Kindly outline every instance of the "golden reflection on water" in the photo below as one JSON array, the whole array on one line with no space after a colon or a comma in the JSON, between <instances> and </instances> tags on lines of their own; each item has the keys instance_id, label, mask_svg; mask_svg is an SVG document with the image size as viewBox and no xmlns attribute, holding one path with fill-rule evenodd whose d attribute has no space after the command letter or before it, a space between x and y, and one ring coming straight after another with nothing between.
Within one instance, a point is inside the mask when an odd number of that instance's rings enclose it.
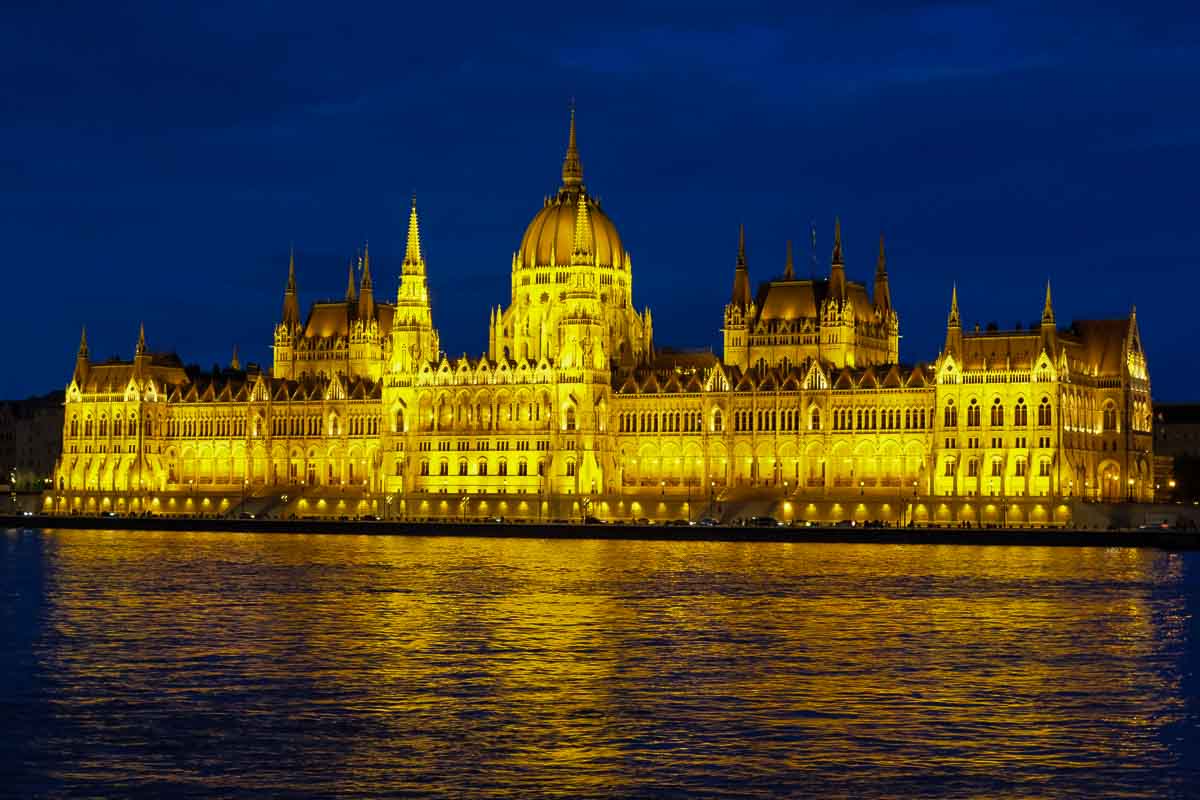
<instances>
[{"instance_id":1,"label":"golden reflection on water","mask_svg":"<svg viewBox=\"0 0 1200 800\"><path fill-rule=\"evenodd\" d=\"M904 794L1045 794L1066 789L1151 795L1172 781L1181 756L1162 733L1186 714L1179 681L1188 610L1179 591L1184 557L1147 550L572 541L280 535L56 532L44 534L45 608L36 654L52 690L53 724L36 747L70 757L47 760L53 781L178 792L451 795L613 797L682 793L741 796Z\"/></svg>"}]
</instances>

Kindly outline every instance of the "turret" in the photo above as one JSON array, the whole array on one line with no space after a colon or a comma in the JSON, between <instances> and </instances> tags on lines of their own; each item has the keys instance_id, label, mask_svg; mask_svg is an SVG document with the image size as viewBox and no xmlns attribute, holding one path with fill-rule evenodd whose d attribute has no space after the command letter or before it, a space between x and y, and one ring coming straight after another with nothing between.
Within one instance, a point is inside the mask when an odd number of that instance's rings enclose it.
<instances>
[{"instance_id":1,"label":"turret","mask_svg":"<svg viewBox=\"0 0 1200 800\"><path fill-rule=\"evenodd\" d=\"M440 347L438 332L433 326L426 275L426 265L421 249L418 214L414 194L410 211L406 251L392 324L392 371L414 371L421 362L437 359Z\"/></svg>"},{"instance_id":2,"label":"turret","mask_svg":"<svg viewBox=\"0 0 1200 800\"><path fill-rule=\"evenodd\" d=\"M873 297L876 308L883 310L891 310L890 290L886 268L886 259L883 233L880 234L879 251L875 276Z\"/></svg>"},{"instance_id":3,"label":"turret","mask_svg":"<svg viewBox=\"0 0 1200 800\"><path fill-rule=\"evenodd\" d=\"M725 306L723 332L723 360L728 364L745 368L748 361L749 328L750 318L753 314L753 304L750 293L750 283L746 261L744 224L739 229L738 247L733 286L730 303Z\"/></svg>"}]
</instances>

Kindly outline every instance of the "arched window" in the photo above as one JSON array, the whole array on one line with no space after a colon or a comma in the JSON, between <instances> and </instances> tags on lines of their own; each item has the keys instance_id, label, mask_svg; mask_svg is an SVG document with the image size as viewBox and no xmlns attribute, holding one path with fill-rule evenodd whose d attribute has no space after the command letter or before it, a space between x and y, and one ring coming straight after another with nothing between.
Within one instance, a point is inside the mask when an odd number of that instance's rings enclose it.
<instances>
[{"instance_id":1,"label":"arched window","mask_svg":"<svg viewBox=\"0 0 1200 800\"><path fill-rule=\"evenodd\" d=\"M84 437L92 437L93 426L91 417L90 416L85 419L84 430Z\"/></svg>"},{"instance_id":2,"label":"arched window","mask_svg":"<svg viewBox=\"0 0 1200 800\"><path fill-rule=\"evenodd\" d=\"M1051 425L1052 417L1051 408L1048 397L1042 397L1038 410L1038 426L1047 426Z\"/></svg>"},{"instance_id":3,"label":"arched window","mask_svg":"<svg viewBox=\"0 0 1200 800\"><path fill-rule=\"evenodd\" d=\"M78 417L72 416L70 423L70 437L77 437L79 428L78 423Z\"/></svg>"},{"instance_id":4,"label":"arched window","mask_svg":"<svg viewBox=\"0 0 1200 800\"><path fill-rule=\"evenodd\" d=\"M449 466L447 460L444 459L440 461L439 468L439 476L448 476L449 472Z\"/></svg>"},{"instance_id":5,"label":"arched window","mask_svg":"<svg viewBox=\"0 0 1200 800\"><path fill-rule=\"evenodd\" d=\"M1103 430L1106 432L1113 432L1117 431L1117 411L1115 405L1110 402L1103 407Z\"/></svg>"},{"instance_id":6,"label":"arched window","mask_svg":"<svg viewBox=\"0 0 1200 800\"><path fill-rule=\"evenodd\" d=\"M99 420L98 430L98 434L101 438L107 436L107 418L102 415Z\"/></svg>"},{"instance_id":7,"label":"arched window","mask_svg":"<svg viewBox=\"0 0 1200 800\"><path fill-rule=\"evenodd\" d=\"M507 463L505 459L500 459L498 463L498 470L497 474L500 476L507 476L508 472Z\"/></svg>"},{"instance_id":8,"label":"arched window","mask_svg":"<svg viewBox=\"0 0 1200 800\"><path fill-rule=\"evenodd\" d=\"M576 465L574 461L568 460L566 463L566 475L570 477L575 476L576 472Z\"/></svg>"},{"instance_id":9,"label":"arched window","mask_svg":"<svg viewBox=\"0 0 1200 800\"><path fill-rule=\"evenodd\" d=\"M430 472L430 465L428 460L422 460L420 463L419 475L424 476L429 476Z\"/></svg>"},{"instance_id":10,"label":"arched window","mask_svg":"<svg viewBox=\"0 0 1200 800\"><path fill-rule=\"evenodd\" d=\"M991 425L994 427L999 427L1004 425L1004 410L999 398L995 398L991 411Z\"/></svg>"},{"instance_id":11,"label":"arched window","mask_svg":"<svg viewBox=\"0 0 1200 800\"><path fill-rule=\"evenodd\" d=\"M565 417L564 430L571 431L576 430L576 418L574 406L568 406L566 412Z\"/></svg>"},{"instance_id":12,"label":"arched window","mask_svg":"<svg viewBox=\"0 0 1200 800\"><path fill-rule=\"evenodd\" d=\"M526 476L528 471L527 464L525 460L520 460L518 463L518 476Z\"/></svg>"},{"instance_id":13,"label":"arched window","mask_svg":"<svg viewBox=\"0 0 1200 800\"><path fill-rule=\"evenodd\" d=\"M979 463L977 459L972 458L967 461L967 473L968 477L978 477L979 468L978 470Z\"/></svg>"},{"instance_id":14,"label":"arched window","mask_svg":"<svg viewBox=\"0 0 1200 800\"><path fill-rule=\"evenodd\" d=\"M486 459L480 459L478 463L477 475L484 476L488 475L488 464Z\"/></svg>"},{"instance_id":15,"label":"arched window","mask_svg":"<svg viewBox=\"0 0 1200 800\"><path fill-rule=\"evenodd\" d=\"M545 463L542 459L537 462L537 476L544 476L545 472Z\"/></svg>"},{"instance_id":16,"label":"arched window","mask_svg":"<svg viewBox=\"0 0 1200 800\"><path fill-rule=\"evenodd\" d=\"M957 410L954 405L954 401L951 399L947 400L947 404L944 410L944 428L957 428Z\"/></svg>"},{"instance_id":17,"label":"arched window","mask_svg":"<svg viewBox=\"0 0 1200 800\"><path fill-rule=\"evenodd\" d=\"M721 409L714 409L712 416L712 432L723 432L723 423Z\"/></svg>"},{"instance_id":18,"label":"arched window","mask_svg":"<svg viewBox=\"0 0 1200 800\"><path fill-rule=\"evenodd\" d=\"M1028 409L1023 398L1019 398L1014 409L1014 425L1018 427L1027 427L1028 423Z\"/></svg>"},{"instance_id":19,"label":"arched window","mask_svg":"<svg viewBox=\"0 0 1200 800\"><path fill-rule=\"evenodd\" d=\"M811 420L810 424L811 430L821 430L821 413L819 408L813 408L811 414Z\"/></svg>"},{"instance_id":20,"label":"arched window","mask_svg":"<svg viewBox=\"0 0 1200 800\"><path fill-rule=\"evenodd\" d=\"M981 423L981 411L976 399L971 398L967 411L967 427L979 427Z\"/></svg>"},{"instance_id":21,"label":"arched window","mask_svg":"<svg viewBox=\"0 0 1200 800\"><path fill-rule=\"evenodd\" d=\"M458 476L468 476L468 463L465 459L459 460L458 469Z\"/></svg>"}]
</instances>

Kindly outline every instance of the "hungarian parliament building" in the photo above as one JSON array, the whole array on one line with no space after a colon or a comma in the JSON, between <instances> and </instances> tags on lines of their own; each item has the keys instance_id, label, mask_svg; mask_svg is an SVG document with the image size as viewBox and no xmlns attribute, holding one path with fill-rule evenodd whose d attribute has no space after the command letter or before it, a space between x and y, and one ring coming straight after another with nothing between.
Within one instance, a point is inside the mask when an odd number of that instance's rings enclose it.
<instances>
[{"instance_id":1,"label":"hungarian parliament building","mask_svg":"<svg viewBox=\"0 0 1200 800\"><path fill-rule=\"evenodd\" d=\"M85 334L66 390L63 448L45 504L61 513L235 514L250 509L273 516L539 519L590 515L605 519L677 519L755 511L789 520L878 520L940 524L1066 524L1080 501L1150 500L1153 494L1150 384L1136 316L1058 324L1047 284L1038 324L1013 330L963 329L956 290L950 290L943 349L932 362L904 363L882 238L871 282L852 279L843 260L840 225L835 232L827 277L799 279L788 254L781 274L753 286L740 233L719 354L656 347L651 310L633 306L632 259L611 219L585 185L572 113L560 188L534 215L511 258L511 300L489 313L486 355L450 358L440 349L415 198L409 217L406 250L395 295L376 297L370 251L363 252L342 300L315 302L302 314L294 255L290 260L270 371L234 362L220 372L200 371L138 339L132 360L91 361Z\"/></svg>"}]
</instances>

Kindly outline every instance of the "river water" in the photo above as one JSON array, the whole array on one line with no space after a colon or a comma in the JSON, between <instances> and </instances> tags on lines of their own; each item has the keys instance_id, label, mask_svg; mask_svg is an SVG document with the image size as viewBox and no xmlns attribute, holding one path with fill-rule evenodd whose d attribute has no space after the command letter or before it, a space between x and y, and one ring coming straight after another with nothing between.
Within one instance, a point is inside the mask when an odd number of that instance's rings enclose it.
<instances>
[{"instance_id":1,"label":"river water","mask_svg":"<svg viewBox=\"0 0 1200 800\"><path fill-rule=\"evenodd\" d=\"M1200 624L1200 555L1121 549L664 542L54 531L0 532L0 791L12 796L497 797L1085 796L1179 797L1200 795Z\"/></svg>"}]
</instances>

